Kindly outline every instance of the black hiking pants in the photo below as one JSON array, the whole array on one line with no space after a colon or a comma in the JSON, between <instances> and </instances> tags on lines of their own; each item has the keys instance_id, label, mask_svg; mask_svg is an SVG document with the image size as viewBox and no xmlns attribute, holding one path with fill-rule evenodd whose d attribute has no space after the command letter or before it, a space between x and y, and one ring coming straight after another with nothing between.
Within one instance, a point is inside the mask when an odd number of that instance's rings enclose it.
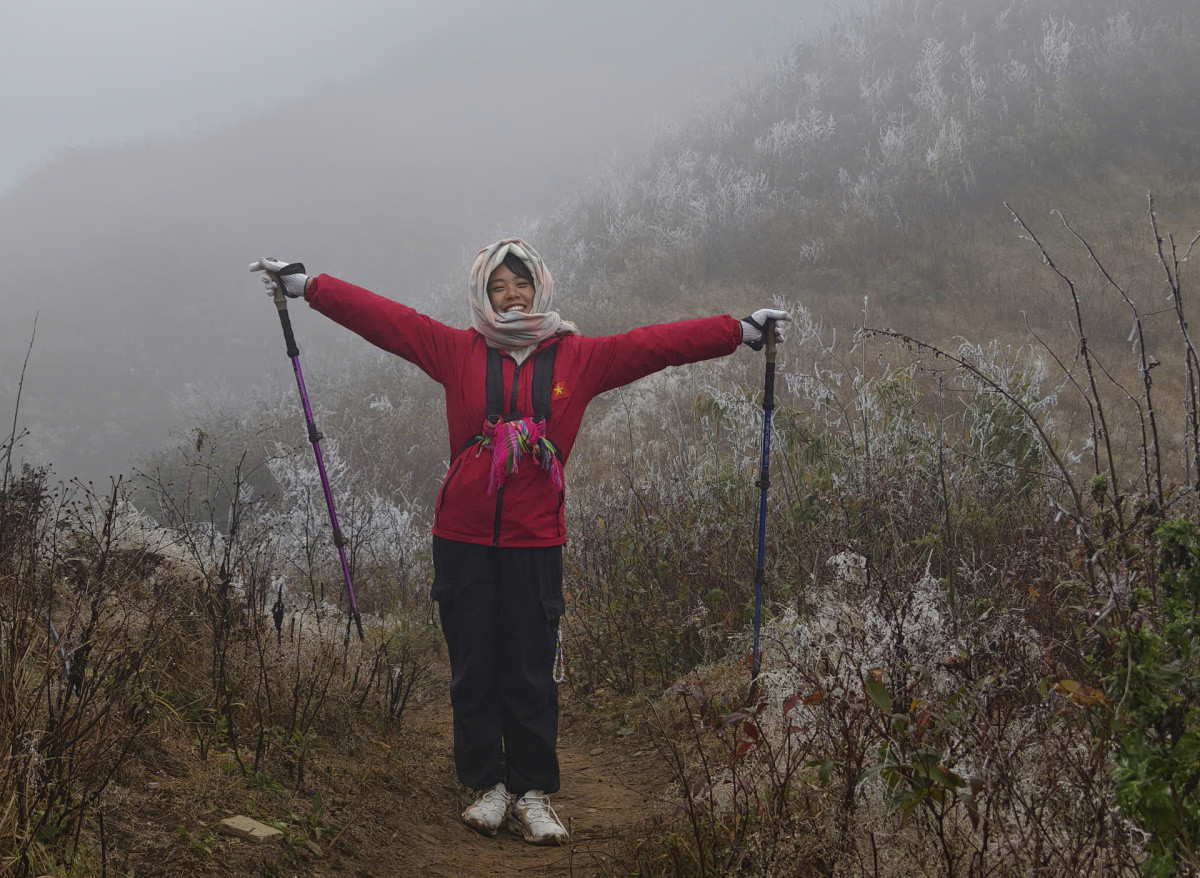
<instances>
[{"instance_id":1,"label":"black hiking pants","mask_svg":"<svg viewBox=\"0 0 1200 878\"><path fill-rule=\"evenodd\" d=\"M503 780L508 790L518 795L535 788L551 794L559 790L559 770L556 750L558 714L557 685L553 679L557 626L564 607L562 592L562 547L504 548L461 543L434 536L433 541L434 580L433 589L450 658L455 764L461 784L482 791Z\"/></svg>"}]
</instances>

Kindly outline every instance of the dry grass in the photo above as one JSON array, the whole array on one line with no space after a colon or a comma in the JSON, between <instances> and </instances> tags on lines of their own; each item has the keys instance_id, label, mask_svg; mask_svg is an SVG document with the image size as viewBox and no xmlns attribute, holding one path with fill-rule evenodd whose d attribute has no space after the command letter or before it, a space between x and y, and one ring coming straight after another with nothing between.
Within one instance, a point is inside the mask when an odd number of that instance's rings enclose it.
<instances>
[{"instance_id":1,"label":"dry grass","mask_svg":"<svg viewBox=\"0 0 1200 878\"><path fill-rule=\"evenodd\" d=\"M329 844L345 825L335 796L354 781L348 766L356 760L377 767L410 711L426 698L437 635L427 623L393 615L371 618L365 642L349 641L336 611L299 605L276 631L254 596L254 546L226 555L234 576L145 541L144 519L128 513L119 484L105 497L82 486L48 487L44 472L28 471L0 489L0 625L5 635L0 653L0 747L6 770L0 777L0 873L17 875L176 874L181 863L193 871L242 874L241 865L219 865L215 835L218 818L240 812L274 819L288 836L284 850L267 852L253 868L272 871L308 857L305 840ZM346 777L332 784L335 764Z\"/></svg>"}]
</instances>

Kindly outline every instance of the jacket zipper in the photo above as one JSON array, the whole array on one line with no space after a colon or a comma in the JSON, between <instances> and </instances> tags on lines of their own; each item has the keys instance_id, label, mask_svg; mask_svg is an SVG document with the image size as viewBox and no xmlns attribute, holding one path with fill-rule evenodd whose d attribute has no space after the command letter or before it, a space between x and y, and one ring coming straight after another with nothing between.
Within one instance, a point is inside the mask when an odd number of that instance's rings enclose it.
<instances>
[{"instance_id":1,"label":"jacket zipper","mask_svg":"<svg viewBox=\"0 0 1200 878\"><path fill-rule=\"evenodd\" d=\"M461 452L450 469L442 487L435 510L435 517L434 524L437 525L441 510L444 503L445 495L451 481L461 465L464 452Z\"/></svg>"},{"instance_id":2,"label":"jacket zipper","mask_svg":"<svg viewBox=\"0 0 1200 878\"><path fill-rule=\"evenodd\" d=\"M499 544L502 514L502 505L505 486L502 484L497 491L497 498L494 518L493 541L492 546L497 548ZM515 363L512 381L511 402L509 412L516 410L519 384L519 375L521 363Z\"/></svg>"}]
</instances>

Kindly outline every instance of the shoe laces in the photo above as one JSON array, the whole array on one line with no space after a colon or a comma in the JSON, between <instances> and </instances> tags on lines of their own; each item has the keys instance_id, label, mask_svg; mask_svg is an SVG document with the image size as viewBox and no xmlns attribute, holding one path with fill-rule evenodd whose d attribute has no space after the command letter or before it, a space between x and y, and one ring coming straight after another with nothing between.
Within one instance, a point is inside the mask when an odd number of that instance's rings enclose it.
<instances>
[{"instance_id":1,"label":"shoe laces","mask_svg":"<svg viewBox=\"0 0 1200 878\"><path fill-rule=\"evenodd\" d=\"M494 786L483 793L479 800L481 804L491 807L508 804L509 795L503 783L499 783Z\"/></svg>"},{"instance_id":2,"label":"shoe laces","mask_svg":"<svg viewBox=\"0 0 1200 878\"><path fill-rule=\"evenodd\" d=\"M518 804L526 813L526 818L530 824L536 821L548 821L559 827L562 825L550 803L549 796L542 791L530 791L521 797Z\"/></svg>"}]
</instances>

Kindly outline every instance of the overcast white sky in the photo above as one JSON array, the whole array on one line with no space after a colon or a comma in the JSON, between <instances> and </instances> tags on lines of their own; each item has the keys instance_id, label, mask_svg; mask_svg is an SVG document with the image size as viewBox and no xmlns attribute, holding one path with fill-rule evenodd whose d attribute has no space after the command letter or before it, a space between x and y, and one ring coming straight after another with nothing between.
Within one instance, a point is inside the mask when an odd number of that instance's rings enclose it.
<instances>
[{"instance_id":1,"label":"overcast white sky","mask_svg":"<svg viewBox=\"0 0 1200 878\"><path fill-rule=\"evenodd\" d=\"M245 265L264 253L298 260L418 305L486 240L556 208L603 166L634 159L660 124L686 120L700 98L720 98L817 25L828 0L350 0L338 3L309 0L0 0L0 257L6 274L0 295L0 411L9 412L35 312L39 331L22 400L30 432L26 450L64 474L99 478L122 467L131 452L157 447L173 423L172 396L189 384L247 387L268 369L282 369L274 311L265 306ZM304 321L305 350L311 354L343 337L329 321Z\"/></svg>"},{"instance_id":2,"label":"overcast white sky","mask_svg":"<svg viewBox=\"0 0 1200 878\"><path fill-rule=\"evenodd\" d=\"M320 0L105 0L42 0L30 3L2 0L0 16L0 194L62 152L165 138L185 138L265 112L330 87L387 74L445 79L452 63L465 78L491 66L508 74L533 65L550 76L590 67L671 79L687 77L698 93L740 72L811 24L819 0L652 0L648 3L519 0L498 4L467 0L430 0L331 2ZM457 57L446 52L447 36L463 47Z\"/></svg>"},{"instance_id":3,"label":"overcast white sky","mask_svg":"<svg viewBox=\"0 0 1200 878\"><path fill-rule=\"evenodd\" d=\"M0 115L12 134L0 140L0 191L62 150L103 146L163 136L184 136L280 105L329 83L362 76L380 65L408 35L420 34L455 16L464 4L453 0L407 0L403 3L335 3L306 0L208 0L193 3L174 0L108 0L102 3L57 0L29 3L6 1L0 7Z\"/></svg>"}]
</instances>

